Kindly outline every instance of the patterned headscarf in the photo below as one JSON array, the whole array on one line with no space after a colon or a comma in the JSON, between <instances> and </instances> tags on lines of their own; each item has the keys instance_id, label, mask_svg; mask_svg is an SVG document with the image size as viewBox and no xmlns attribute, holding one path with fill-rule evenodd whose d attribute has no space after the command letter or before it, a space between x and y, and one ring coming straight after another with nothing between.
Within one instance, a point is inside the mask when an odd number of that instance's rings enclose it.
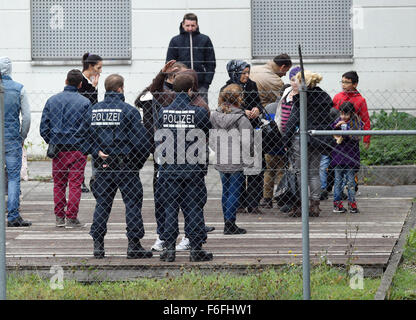
<instances>
[{"instance_id":1,"label":"patterned headscarf","mask_svg":"<svg viewBox=\"0 0 416 320\"><path fill-rule=\"evenodd\" d=\"M248 68L252 67L247 62L240 60L232 60L227 63L226 68L230 78L232 82L241 85L240 78L242 73L244 69L248 67Z\"/></svg>"}]
</instances>

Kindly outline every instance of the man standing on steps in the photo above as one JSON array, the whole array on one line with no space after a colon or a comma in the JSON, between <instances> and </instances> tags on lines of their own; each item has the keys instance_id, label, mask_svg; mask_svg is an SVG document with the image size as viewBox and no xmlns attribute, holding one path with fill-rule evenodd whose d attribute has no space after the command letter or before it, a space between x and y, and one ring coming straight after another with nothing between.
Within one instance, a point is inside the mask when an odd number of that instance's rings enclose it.
<instances>
[{"instance_id":1,"label":"man standing on steps","mask_svg":"<svg viewBox=\"0 0 416 320\"><path fill-rule=\"evenodd\" d=\"M23 220L19 213L20 201L20 175L22 163L22 147L29 131L31 119L30 114L30 108L26 92L23 85L12 80L11 76L12 66L11 60L7 57L0 57L0 85L3 86L4 96L4 132L5 154L5 161L8 178L8 196L7 207L8 211L7 220L8 220L7 227L26 227L32 224L30 221ZM22 117L22 122L20 125L20 113Z\"/></svg>"},{"instance_id":2,"label":"man standing on steps","mask_svg":"<svg viewBox=\"0 0 416 320\"><path fill-rule=\"evenodd\" d=\"M216 65L215 53L214 50L213 45L209 37L199 32L198 19L196 15L192 13L186 13L179 28L181 33L171 39L167 53L166 63L171 60L175 60L183 63L198 73L198 90L206 102L208 103L208 90L214 76Z\"/></svg>"},{"instance_id":3,"label":"man standing on steps","mask_svg":"<svg viewBox=\"0 0 416 320\"><path fill-rule=\"evenodd\" d=\"M84 179L84 172L87 160L87 156L81 152L81 148L86 136L82 125L91 105L90 101L77 92L81 86L83 77L81 71L74 69L68 72L65 82L64 90L48 99L42 112L40 128L40 134L46 143L55 146L55 155L52 161L52 172L54 184L53 195L54 193L54 211L56 218L56 227L75 228L79 228L85 226L78 220L79 207L81 196L81 186ZM66 189L69 185L68 202L66 199Z\"/></svg>"},{"instance_id":4,"label":"man standing on steps","mask_svg":"<svg viewBox=\"0 0 416 320\"><path fill-rule=\"evenodd\" d=\"M202 249L202 244L206 241L207 237L205 226L203 209L207 200L207 191L205 181L206 147L207 136L211 125L207 109L191 105L191 101L194 78L188 74L178 74L173 83L173 89L176 93L175 100L168 106L161 109L159 113L158 124L158 129L155 134L156 149L155 154L159 167L158 176L158 186L165 218L163 231L161 238L164 250L160 256L160 260L168 262L175 261L176 250L175 245L179 233L178 220L179 209L183 211L185 223L185 231L190 243L190 261L209 261L213 259L213 254Z\"/></svg>"}]
</instances>

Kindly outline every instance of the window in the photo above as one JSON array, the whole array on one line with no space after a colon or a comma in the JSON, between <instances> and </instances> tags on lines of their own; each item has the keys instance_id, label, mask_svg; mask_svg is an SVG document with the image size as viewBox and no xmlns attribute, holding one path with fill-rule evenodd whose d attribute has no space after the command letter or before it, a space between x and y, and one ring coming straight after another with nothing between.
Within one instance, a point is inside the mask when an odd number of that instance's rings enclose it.
<instances>
[{"instance_id":1,"label":"window","mask_svg":"<svg viewBox=\"0 0 416 320\"><path fill-rule=\"evenodd\" d=\"M350 24L351 16L352 0L252 0L251 6L252 20L252 58L270 58L282 53L287 53L293 57L298 57L298 45L301 44L303 57L315 59L342 58L353 58L353 33Z\"/></svg>"},{"instance_id":2,"label":"window","mask_svg":"<svg viewBox=\"0 0 416 320\"><path fill-rule=\"evenodd\" d=\"M80 59L85 52L89 52L100 55L104 59L131 59L131 0L125 0L121 1L117 0L31 0L32 42L32 60L65 60Z\"/></svg>"}]
</instances>

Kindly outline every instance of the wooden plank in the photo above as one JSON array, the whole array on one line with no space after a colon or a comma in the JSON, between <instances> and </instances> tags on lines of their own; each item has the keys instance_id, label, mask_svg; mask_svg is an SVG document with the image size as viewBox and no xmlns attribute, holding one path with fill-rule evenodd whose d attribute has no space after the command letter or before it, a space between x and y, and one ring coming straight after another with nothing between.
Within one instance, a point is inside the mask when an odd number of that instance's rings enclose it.
<instances>
[{"instance_id":1,"label":"wooden plank","mask_svg":"<svg viewBox=\"0 0 416 320\"><path fill-rule=\"evenodd\" d=\"M406 219L404 223L402 231L395 247L393 248L392 255L388 263L386 270L383 275L380 285L375 295L374 300L383 300L386 298L387 292L390 287L403 253L407 238L411 228L415 225L416 221L416 206L414 202L410 213Z\"/></svg>"}]
</instances>

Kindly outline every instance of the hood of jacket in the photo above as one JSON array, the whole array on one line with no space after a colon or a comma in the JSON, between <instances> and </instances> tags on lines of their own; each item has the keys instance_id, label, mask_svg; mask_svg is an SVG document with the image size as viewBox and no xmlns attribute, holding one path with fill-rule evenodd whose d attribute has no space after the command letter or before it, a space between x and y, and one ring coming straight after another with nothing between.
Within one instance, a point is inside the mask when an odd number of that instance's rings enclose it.
<instances>
[{"instance_id":1,"label":"hood of jacket","mask_svg":"<svg viewBox=\"0 0 416 320\"><path fill-rule=\"evenodd\" d=\"M7 57L0 57L0 71L1 75L7 76L11 76L12 68L12 64L11 60Z\"/></svg>"},{"instance_id":2,"label":"hood of jacket","mask_svg":"<svg viewBox=\"0 0 416 320\"><path fill-rule=\"evenodd\" d=\"M180 35L181 34L189 34L189 32L185 31L183 27L182 28L182 23L181 21L179 28ZM196 30L197 31L192 32L192 35L196 35L200 34L199 27L199 25Z\"/></svg>"},{"instance_id":3,"label":"hood of jacket","mask_svg":"<svg viewBox=\"0 0 416 320\"><path fill-rule=\"evenodd\" d=\"M235 107L231 107L231 112L229 113L223 113L221 107L218 107L216 111L213 112L211 116L214 128L221 129L229 130L238 127L237 123L241 118L245 116L245 114L243 110L239 108Z\"/></svg>"}]
</instances>

